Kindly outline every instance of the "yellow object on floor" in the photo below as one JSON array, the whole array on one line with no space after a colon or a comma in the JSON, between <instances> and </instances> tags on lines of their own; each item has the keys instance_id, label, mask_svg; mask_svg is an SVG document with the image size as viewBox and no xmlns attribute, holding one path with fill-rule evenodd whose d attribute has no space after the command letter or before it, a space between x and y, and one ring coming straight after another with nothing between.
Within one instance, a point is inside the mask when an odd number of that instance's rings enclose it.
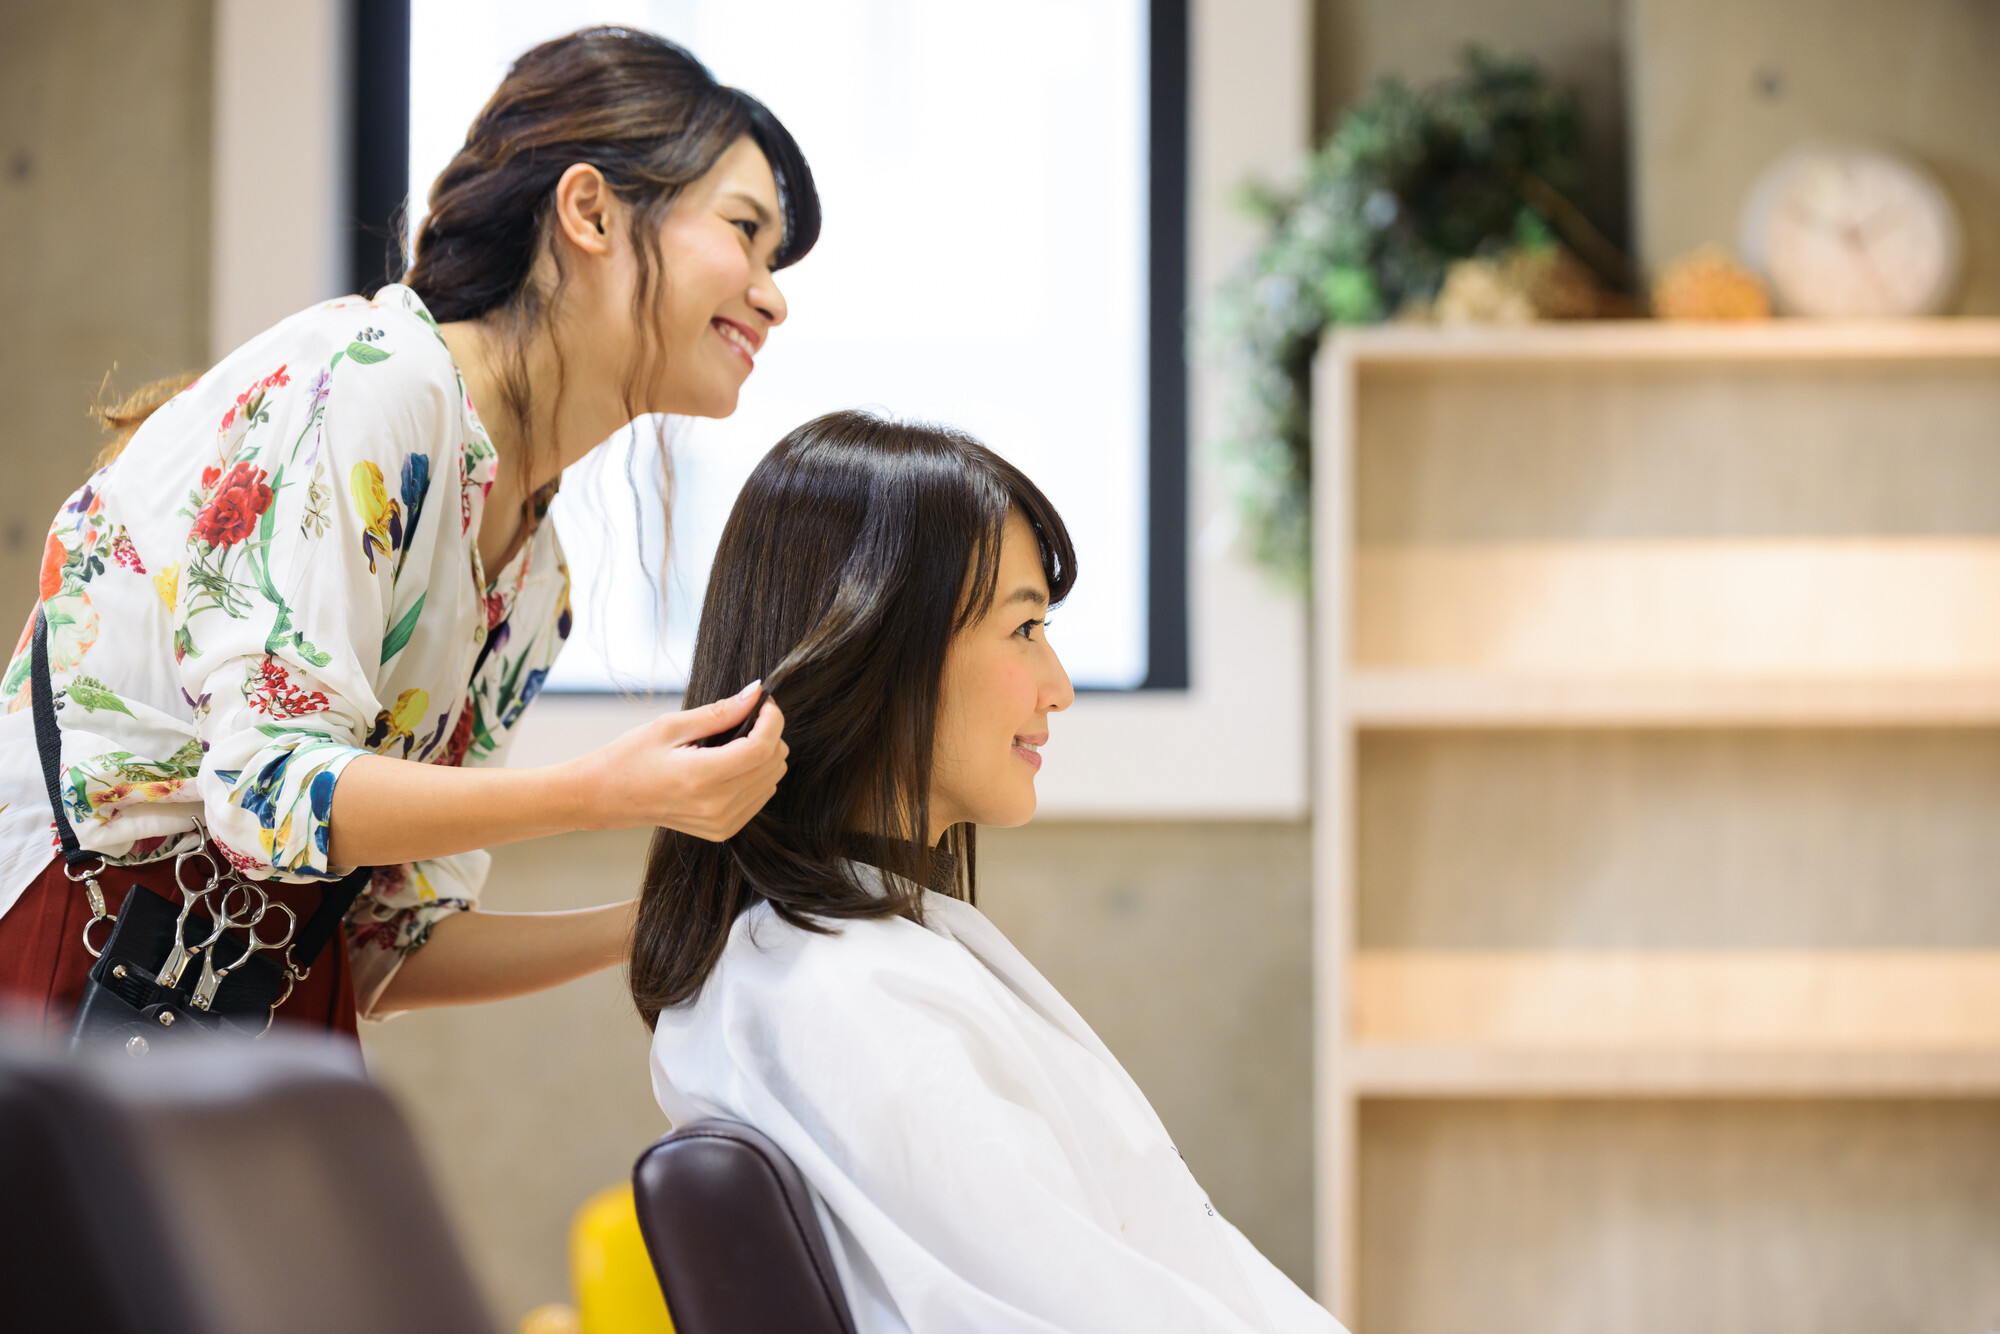
<instances>
[{"instance_id":1,"label":"yellow object on floor","mask_svg":"<svg viewBox=\"0 0 2000 1334\"><path fill-rule=\"evenodd\" d=\"M573 1220L570 1233L570 1268L578 1334L672 1334L673 1327L639 1228L632 1187L627 1183L602 1190L586 1201Z\"/></svg>"},{"instance_id":2,"label":"yellow object on floor","mask_svg":"<svg viewBox=\"0 0 2000 1334\"><path fill-rule=\"evenodd\" d=\"M518 1334L578 1334L579 1327L576 1314L573 1308L565 1304L551 1303L534 1308L523 1317L518 1327Z\"/></svg>"}]
</instances>

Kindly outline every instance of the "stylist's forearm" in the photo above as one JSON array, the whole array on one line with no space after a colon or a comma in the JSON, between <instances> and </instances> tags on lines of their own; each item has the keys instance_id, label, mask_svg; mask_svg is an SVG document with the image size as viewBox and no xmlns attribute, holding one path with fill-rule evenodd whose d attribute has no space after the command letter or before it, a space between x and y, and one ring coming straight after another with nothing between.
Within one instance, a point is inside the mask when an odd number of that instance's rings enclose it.
<instances>
[{"instance_id":1,"label":"stylist's forearm","mask_svg":"<svg viewBox=\"0 0 2000 1334\"><path fill-rule=\"evenodd\" d=\"M482 911L455 913L438 922L427 941L409 954L374 1005L379 1012L501 1000L546 989L623 962L629 953L634 904L626 902L579 910L547 913L494 913Z\"/></svg>"},{"instance_id":2,"label":"stylist's forearm","mask_svg":"<svg viewBox=\"0 0 2000 1334\"><path fill-rule=\"evenodd\" d=\"M666 826L712 840L730 837L769 799L786 769L782 711L752 690L687 711L661 714L591 753L545 768L461 768L364 755L351 760L337 779L329 813L331 863L336 866L382 865L429 859L522 840L581 830ZM755 705L758 717L748 734L711 748L696 743L743 723Z\"/></svg>"},{"instance_id":3,"label":"stylist's forearm","mask_svg":"<svg viewBox=\"0 0 2000 1334\"><path fill-rule=\"evenodd\" d=\"M347 764L336 785L330 813L330 861L337 866L371 866L401 863L582 829L579 796L560 768L466 769L364 755Z\"/></svg>"}]
</instances>

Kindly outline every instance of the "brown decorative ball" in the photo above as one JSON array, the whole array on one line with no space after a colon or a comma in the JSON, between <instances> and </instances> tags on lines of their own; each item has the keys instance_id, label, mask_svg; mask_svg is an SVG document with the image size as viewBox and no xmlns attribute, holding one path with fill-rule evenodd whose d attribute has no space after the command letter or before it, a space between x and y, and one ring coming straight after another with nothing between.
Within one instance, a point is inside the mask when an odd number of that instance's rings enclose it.
<instances>
[{"instance_id":1,"label":"brown decorative ball","mask_svg":"<svg viewBox=\"0 0 2000 1334\"><path fill-rule=\"evenodd\" d=\"M1652 294L1653 314L1664 320L1761 320L1771 317L1771 299L1762 281L1718 246L1706 245L1670 263L1658 276Z\"/></svg>"}]
</instances>

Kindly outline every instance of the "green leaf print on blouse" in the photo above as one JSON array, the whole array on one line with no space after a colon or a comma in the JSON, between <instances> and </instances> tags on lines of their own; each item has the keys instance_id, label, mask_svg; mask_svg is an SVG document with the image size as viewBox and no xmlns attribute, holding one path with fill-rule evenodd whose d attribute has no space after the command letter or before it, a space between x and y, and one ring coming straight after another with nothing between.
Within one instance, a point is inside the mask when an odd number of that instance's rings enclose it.
<instances>
[{"instance_id":1,"label":"green leaf print on blouse","mask_svg":"<svg viewBox=\"0 0 2000 1334\"><path fill-rule=\"evenodd\" d=\"M427 597L426 589L385 637L382 643L379 658L380 663L386 664L406 646L415 628Z\"/></svg>"},{"instance_id":2,"label":"green leaf print on blouse","mask_svg":"<svg viewBox=\"0 0 2000 1334\"><path fill-rule=\"evenodd\" d=\"M330 372L344 357L362 365L378 364L392 357L392 352L373 345L385 336L382 330L373 327L361 330L345 349L334 354L328 368Z\"/></svg>"},{"instance_id":3,"label":"green leaf print on blouse","mask_svg":"<svg viewBox=\"0 0 2000 1334\"><path fill-rule=\"evenodd\" d=\"M80 706L87 712L109 711L119 713L129 717L135 716L121 698L101 682L88 676L79 676L70 683L65 693L68 700Z\"/></svg>"}]
</instances>

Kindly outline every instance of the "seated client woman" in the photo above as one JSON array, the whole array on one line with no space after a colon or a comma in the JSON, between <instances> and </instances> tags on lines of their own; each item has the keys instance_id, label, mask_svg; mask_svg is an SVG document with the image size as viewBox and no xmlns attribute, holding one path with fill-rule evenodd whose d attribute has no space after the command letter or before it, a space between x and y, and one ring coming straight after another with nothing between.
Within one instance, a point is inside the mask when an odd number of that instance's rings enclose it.
<instances>
[{"instance_id":1,"label":"seated client woman","mask_svg":"<svg viewBox=\"0 0 2000 1334\"><path fill-rule=\"evenodd\" d=\"M678 1123L714 1115L753 1125L778 1142L811 1184L860 1331L1337 1331L1340 1327L1214 1211L1141 1091L1075 1011L972 905L975 825L1019 826L1031 817L1049 714L1071 703L1071 686L1043 631L1043 612L1067 593L1075 576L1072 543L1050 503L1021 472L963 434L838 412L796 429L759 463L734 507L713 566L692 666L688 705L729 698L760 677L787 714L790 767L771 802L721 844L661 829L648 865L632 959L633 997L655 1029L651 1066L660 1105Z\"/></svg>"}]
</instances>

